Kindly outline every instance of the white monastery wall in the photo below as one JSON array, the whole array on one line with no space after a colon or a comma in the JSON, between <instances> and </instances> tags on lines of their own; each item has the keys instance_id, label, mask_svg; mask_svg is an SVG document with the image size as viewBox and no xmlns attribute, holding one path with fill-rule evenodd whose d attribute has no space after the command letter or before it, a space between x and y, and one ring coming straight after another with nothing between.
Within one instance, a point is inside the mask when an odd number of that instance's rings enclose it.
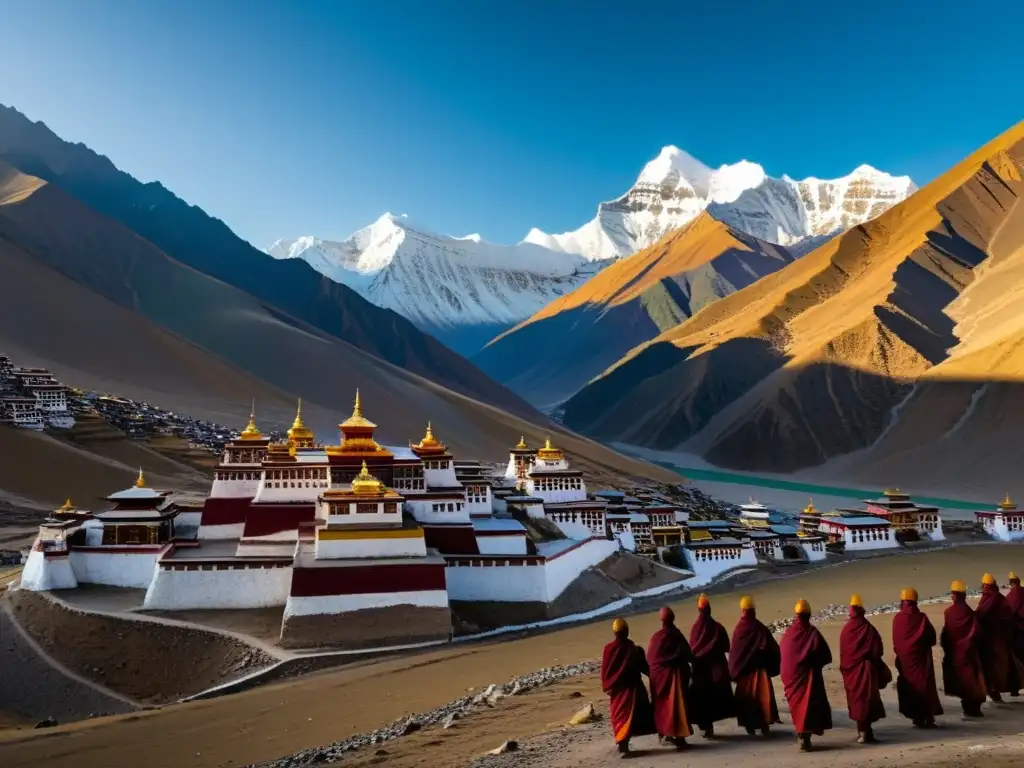
<instances>
[{"instance_id":1,"label":"white monastery wall","mask_svg":"<svg viewBox=\"0 0 1024 768\"><path fill-rule=\"evenodd\" d=\"M260 483L258 477L261 472L259 465L252 465L252 470L257 474L257 479L243 480L214 480L209 494L211 498L247 498L251 499L256 496Z\"/></svg>"},{"instance_id":2,"label":"white monastery wall","mask_svg":"<svg viewBox=\"0 0 1024 768\"><path fill-rule=\"evenodd\" d=\"M595 566L615 553L618 549L617 543L611 540L602 538L590 538L582 544L547 561L545 567L547 602L554 601L575 579L588 569Z\"/></svg>"},{"instance_id":3,"label":"white monastery wall","mask_svg":"<svg viewBox=\"0 0 1024 768\"><path fill-rule=\"evenodd\" d=\"M174 528L174 537L180 539L197 539L200 526L202 514L201 510L191 511L181 512L175 517L173 522Z\"/></svg>"},{"instance_id":4,"label":"white monastery wall","mask_svg":"<svg viewBox=\"0 0 1024 768\"><path fill-rule=\"evenodd\" d=\"M503 566L455 566L449 565L446 569L446 583L450 600L467 601L534 602L546 602L547 587L543 565Z\"/></svg>"},{"instance_id":5,"label":"white monastery wall","mask_svg":"<svg viewBox=\"0 0 1024 768\"><path fill-rule=\"evenodd\" d=\"M157 549L151 552L118 552L112 548L102 552L90 552L72 549L68 558L79 582L134 588L148 588L154 576L155 565L160 553Z\"/></svg>"},{"instance_id":6,"label":"white monastery wall","mask_svg":"<svg viewBox=\"0 0 1024 768\"><path fill-rule=\"evenodd\" d=\"M533 496L540 498L546 503L554 503L584 501L587 497L585 489L540 490L536 490L535 483L531 480L527 480L527 494Z\"/></svg>"},{"instance_id":7,"label":"white monastery wall","mask_svg":"<svg viewBox=\"0 0 1024 768\"><path fill-rule=\"evenodd\" d=\"M241 609L270 607L286 605L291 585L292 569L289 565L271 568L253 567L243 568L237 567L214 570L172 570L158 568L145 596L144 608L168 610L201 609Z\"/></svg>"},{"instance_id":8,"label":"white monastery wall","mask_svg":"<svg viewBox=\"0 0 1024 768\"><path fill-rule=\"evenodd\" d=\"M284 613L284 617L311 615L344 613L356 611L404 605L423 607L448 608L448 593L444 590L425 590L419 591L381 593L370 593L347 595L302 597L288 596Z\"/></svg>"},{"instance_id":9,"label":"white monastery wall","mask_svg":"<svg viewBox=\"0 0 1024 768\"><path fill-rule=\"evenodd\" d=\"M209 525L201 526L198 531L197 538L201 540L240 539L244 531L244 522L235 524L215 525Z\"/></svg>"},{"instance_id":10,"label":"white monastery wall","mask_svg":"<svg viewBox=\"0 0 1024 768\"><path fill-rule=\"evenodd\" d=\"M894 532L890 529L878 533L879 538L874 538L866 531L859 532L852 529L844 529L843 534L846 551L863 551L894 548L898 548L899 544L895 539Z\"/></svg>"},{"instance_id":11,"label":"white monastery wall","mask_svg":"<svg viewBox=\"0 0 1024 768\"><path fill-rule=\"evenodd\" d=\"M730 570L741 567L757 567L758 563L752 547L742 547L740 556L724 558L705 558L698 555L699 551L707 551L714 548L695 548L683 547L689 568L694 574L699 583L707 583Z\"/></svg>"},{"instance_id":12,"label":"white monastery wall","mask_svg":"<svg viewBox=\"0 0 1024 768\"><path fill-rule=\"evenodd\" d=\"M568 537L574 539L583 541L595 535L588 526L579 521L558 522L551 517L549 517L562 532Z\"/></svg>"},{"instance_id":13,"label":"white monastery wall","mask_svg":"<svg viewBox=\"0 0 1024 768\"><path fill-rule=\"evenodd\" d=\"M416 537L329 539L317 538L315 546L315 555L317 559L331 559L393 557L426 557L426 548L423 536Z\"/></svg>"},{"instance_id":14,"label":"white monastery wall","mask_svg":"<svg viewBox=\"0 0 1024 768\"><path fill-rule=\"evenodd\" d=\"M429 524L468 523L472 520L464 500L452 498L443 500L406 500L404 504L418 522ZM434 505L444 505L444 511L434 511ZM446 511L449 504L453 504L453 511Z\"/></svg>"},{"instance_id":15,"label":"white monastery wall","mask_svg":"<svg viewBox=\"0 0 1024 768\"><path fill-rule=\"evenodd\" d=\"M63 556L46 558L45 554L41 551L32 550L29 554L22 572L20 584L21 588L32 591L43 591L76 588L78 583L69 560L67 556Z\"/></svg>"},{"instance_id":16,"label":"white monastery wall","mask_svg":"<svg viewBox=\"0 0 1024 768\"><path fill-rule=\"evenodd\" d=\"M826 559L827 555L824 541L816 542L801 541L800 544L804 552L808 562L818 562Z\"/></svg>"}]
</instances>

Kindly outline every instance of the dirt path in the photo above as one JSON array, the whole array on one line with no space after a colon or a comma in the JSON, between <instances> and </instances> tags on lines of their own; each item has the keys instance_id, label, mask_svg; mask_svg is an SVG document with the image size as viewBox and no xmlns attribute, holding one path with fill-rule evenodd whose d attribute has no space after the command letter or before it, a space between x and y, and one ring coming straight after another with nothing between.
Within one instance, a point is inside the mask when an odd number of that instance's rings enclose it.
<instances>
[{"instance_id":1,"label":"dirt path","mask_svg":"<svg viewBox=\"0 0 1024 768\"><path fill-rule=\"evenodd\" d=\"M261 762L373 730L404 715L427 711L463 696L469 688L477 690L544 667L594 659L608 638L608 620L528 637L457 646L394 658L368 661L250 690L230 697L175 705L101 723L87 722L54 729L44 737L0 738L5 768L43 765L106 768L130 753L149 768L193 766L235 766ZM795 598L804 597L816 606L845 601L855 589L869 605L895 601L901 586L911 583L925 596L944 593L953 577L976 584L985 570L1000 574L1024 570L1024 548L1013 545L989 545L945 550L915 556L867 560L727 592L713 598L717 616L730 627L736 621L738 597L749 591L757 598L761 619L768 621L790 615ZM461 754L447 746L463 726L444 731L430 729L416 735L424 742L400 740L380 747L393 754L386 764L427 766L462 765L472 756L506 738L524 739L565 722L579 702L563 698L574 688L596 702L603 702L592 681L583 680L508 701L510 706L523 707L506 716L501 706L491 713L498 724L492 732L465 725L465 734L476 740L454 763L448 758ZM654 611L629 618L635 637L646 639L658 625ZM682 621L693 615L695 598L671 601ZM411 762L397 762L402 743L422 746ZM440 741L444 748L423 746L428 741ZM1024 730L1024 716L1015 732ZM540 706L550 696L550 708Z\"/></svg>"}]
</instances>

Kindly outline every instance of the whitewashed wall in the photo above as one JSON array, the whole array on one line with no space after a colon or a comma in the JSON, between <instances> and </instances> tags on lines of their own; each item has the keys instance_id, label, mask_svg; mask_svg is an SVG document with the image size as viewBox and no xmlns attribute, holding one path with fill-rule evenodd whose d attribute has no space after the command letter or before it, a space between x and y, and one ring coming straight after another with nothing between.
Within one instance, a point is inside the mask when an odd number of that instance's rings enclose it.
<instances>
[{"instance_id":1,"label":"whitewashed wall","mask_svg":"<svg viewBox=\"0 0 1024 768\"><path fill-rule=\"evenodd\" d=\"M43 552L33 550L29 554L22 572L20 586L24 589L32 591L41 591L76 588L78 583L68 557L46 558Z\"/></svg>"},{"instance_id":2,"label":"whitewashed wall","mask_svg":"<svg viewBox=\"0 0 1024 768\"><path fill-rule=\"evenodd\" d=\"M316 539L315 550L317 559L370 558L389 557L422 557L427 555L424 537L395 538L321 539Z\"/></svg>"},{"instance_id":3,"label":"whitewashed wall","mask_svg":"<svg viewBox=\"0 0 1024 768\"><path fill-rule=\"evenodd\" d=\"M585 540L595 535L588 526L577 520L570 522L556 522L553 518L548 517L568 538L579 540Z\"/></svg>"},{"instance_id":4,"label":"whitewashed wall","mask_svg":"<svg viewBox=\"0 0 1024 768\"><path fill-rule=\"evenodd\" d=\"M545 566L545 570L547 601L553 601L579 576L586 570L598 564L619 550L617 543L608 539L591 538L579 546L548 561Z\"/></svg>"},{"instance_id":5,"label":"whitewashed wall","mask_svg":"<svg viewBox=\"0 0 1024 768\"><path fill-rule=\"evenodd\" d=\"M696 548L683 547L689 568L694 574L699 583L707 583L730 570L741 567L757 567L756 557L752 547L742 547L740 557L705 560L698 559L695 555Z\"/></svg>"},{"instance_id":6,"label":"whitewashed wall","mask_svg":"<svg viewBox=\"0 0 1024 768\"><path fill-rule=\"evenodd\" d=\"M159 556L159 552L86 552L72 549L69 558L76 577L79 582L134 588L148 588L154 576L155 565Z\"/></svg>"},{"instance_id":7,"label":"whitewashed wall","mask_svg":"<svg viewBox=\"0 0 1024 768\"><path fill-rule=\"evenodd\" d=\"M244 531L244 522L235 524L215 525L204 525L199 528L197 538L201 540L240 539Z\"/></svg>"},{"instance_id":8,"label":"whitewashed wall","mask_svg":"<svg viewBox=\"0 0 1024 768\"><path fill-rule=\"evenodd\" d=\"M800 543L806 557L809 562L815 562L825 560L827 556L827 553L825 549L824 542L819 542L819 549L815 550L812 542L802 541Z\"/></svg>"},{"instance_id":9,"label":"whitewashed wall","mask_svg":"<svg viewBox=\"0 0 1024 768\"><path fill-rule=\"evenodd\" d=\"M446 566L446 582L450 600L471 601L546 602L547 588L543 565L525 566Z\"/></svg>"},{"instance_id":10,"label":"whitewashed wall","mask_svg":"<svg viewBox=\"0 0 1024 768\"><path fill-rule=\"evenodd\" d=\"M462 498L430 501L416 500L408 500L404 503L406 508L418 522L429 524L464 523L468 523L472 520L463 496ZM455 504L462 503L462 509L458 511L433 512L433 507L435 503L447 505L449 503Z\"/></svg>"},{"instance_id":11,"label":"whitewashed wall","mask_svg":"<svg viewBox=\"0 0 1024 768\"><path fill-rule=\"evenodd\" d=\"M214 479L209 497L220 498L251 498L255 497L260 483L260 479L248 480L220 480ZM244 465L244 470L261 472L260 465Z\"/></svg>"},{"instance_id":12,"label":"whitewashed wall","mask_svg":"<svg viewBox=\"0 0 1024 768\"><path fill-rule=\"evenodd\" d=\"M289 565L275 568L259 568L212 570L172 570L158 569L145 597L144 608L156 610L213 609L237 609L281 606L286 604L291 586L292 569Z\"/></svg>"},{"instance_id":13,"label":"whitewashed wall","mask_svg":"<svg viewBox=\"0 0 1024 768\"><path fill-rule=\"evenodd\" d=\"M334 614L403 605L422 607L448 608L448 593L444 590L424 590L417 591L327 596L297 597L293 596L288 597L284 613L285 617L292 616Z\"/></svg>"}]
</instances>

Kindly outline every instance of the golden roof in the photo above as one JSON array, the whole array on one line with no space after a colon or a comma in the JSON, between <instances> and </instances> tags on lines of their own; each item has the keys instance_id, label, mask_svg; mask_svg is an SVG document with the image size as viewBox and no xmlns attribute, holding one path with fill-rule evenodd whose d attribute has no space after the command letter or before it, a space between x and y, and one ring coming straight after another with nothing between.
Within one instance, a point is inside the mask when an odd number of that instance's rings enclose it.
<instances>
[{"instance_id":1,"label":"golden roof","mask_svg":"<svg viewBox=\"0 0 1024 768\"><path fill-rule=\"evenodd\" d=\"M362 464L361 472L354 478L351 485L353 495L366 496L386 495L387 489L384 483L378 480L369 473L365 459Z\"/></svg>"},{"instance_id":2,"label":"golden roof","mask_svg":"<svg viewBox=\"0 0 1024 768\"><path fill-rule=\"evenodd\" d=\"M250 417L248 424L242 432L240 436L240 440L259 440L263 438L262 434L256 426L254 418L255 402L253 401Z\"/></svg>"},{"instance_id":3,"label":"golden roof","mask_svg":"<svg viewBox=\"0 0 1024 768\"><path fill-rule=\"evenodd\" d=\"M1016 508L1015 503L1011 499L1009 493L1007 493L1003 501L999 505L1000 510L1012 510Z\"/></svg>"},{"instance_id":4,"label":"golden roof","mask_svg":"<svg viewBox=\"0 0 1024 768\"><path fill-rule=\"evenodd\" d=\"M563 459L564 455L562 451L552 446L550 435L546 439L544 447L538 450L537 456L540 459L552 461L558 461Z\"/></svg>"},{"instance_id":5,"label":"golden roof","mask_svg":"<svg viewBox=\"0 0 1024 768\"><path fill-rule=\"evenodd\" d=\"M74 508L70 498L67 498L65 503L56 511L66 513L72 511Z\"/></svg>"},{"instance_id":6,"label":"golden roof","mask_svg":"<svg viewBox=\"0 0 1024 768\"><path fill-rule=\"evenodd\" d=\"M295 441L312 442L315 438L313 431L307 427L302 420L301 407L301 397L298 400L296 415L292 427L286 432L289 440L295 442Z\"/></svg>"},{"instance_id":7,"label":"golden roof","mask_svg":"<svg viewBox=\"0 0 1024 768\"><path fill-rule=\"evenodd\" d=\"M441 451L445 451L446 447L443 443L435 438L432 431L432 426L429 421L426 428L426 433L419 443L413 446L420 450Z\"/></svg>"},{"instance_id":8,"label":"golden roof","mask_svg":"<svg viewBox=\"0 0 1024 768\"><path fill-rule=\"evenodd\" d=\"M515 445L515 449L519 450L523 450L528 449L528 447L525 441L525 437L521 436L519 443Z\"/></svg>"},{"instance_id":9,"label":"golden roof","mask_svg":"<svg viewBox=\"0 0 1024 768\"><path fill-rule=\"evenodd\" d=\"M357 389L355 395L354 408L351 416L339 425L343 429L350 427L360 427L372 429L378 426L366 419L363 415L359 390Z\"/></svg>"},{"instance_id":10,"label":"golden roof","mask_svg":"<svg viewBox=\"0 0 1024 768\"><path fill-rule=\"evenodd\" d=\"M138 476L134 484L134 487L139 488L145 488L146 484L142 467L140 467Z\"/></svg>"},{"instance_id":11,"label":"golden roof","mask_svg":"<svg viewBox=\"0 0 1024 768\"><path fill-rule=\"evenodd\" d=\"M809 499L808 505L804 508L803 513L807 515L814 515L819 514L813 503L813 499Z\"/></svg>"}]
</instances>

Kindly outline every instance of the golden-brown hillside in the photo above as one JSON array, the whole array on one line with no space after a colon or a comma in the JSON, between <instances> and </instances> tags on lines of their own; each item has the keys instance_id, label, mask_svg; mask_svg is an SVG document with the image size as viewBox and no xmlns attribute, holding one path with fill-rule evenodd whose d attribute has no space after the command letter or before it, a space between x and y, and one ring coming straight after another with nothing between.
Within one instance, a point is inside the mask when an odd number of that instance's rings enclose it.
<instances>
[{"instance_id":1,"label":"golden-brown hillside","mask_svg":"<svg viewBox=\"0 0 1024 768\"><path fill-rule=\"evenodd\" d=\"M844 464L856 476L878 482L880 466L896 467L893 455L955 427L958 442L973 434L972 445L1002 425L987 411L974 383L1018 381L1024 369L1024 336L1017 297L1024 291L1024 209L1019 204L1024 163L1024 122L999 137L899 205L758 282L711 305L688 320L631 351L566 404L565 423L592 435L664 449L693 451L723 466L754 470L793 471L860 450ZM915 416L919 408L934 414L929 420ZM903 471L917 473L916 461L908 461ZM925 399L946 404L940 409L923 404ZM1006 385L991 384L989 398Z\"/></svg>"},{"instance_id":2,"label":"golden-brown hillside","mask_svg":"<svg viewBox=\"0 0 1024 768\"><path fill-rule=\"evenodd\" d=\"M740 232L702 213L693 222L666 236L652 246L611 264L576 290L556 300L519 325L495 339L473 359L481 368L537 405L550 406L565 400L633 347L680 323L705 306L792 262L792 257L785 249Z\"/></svg>"}]
</instances>

